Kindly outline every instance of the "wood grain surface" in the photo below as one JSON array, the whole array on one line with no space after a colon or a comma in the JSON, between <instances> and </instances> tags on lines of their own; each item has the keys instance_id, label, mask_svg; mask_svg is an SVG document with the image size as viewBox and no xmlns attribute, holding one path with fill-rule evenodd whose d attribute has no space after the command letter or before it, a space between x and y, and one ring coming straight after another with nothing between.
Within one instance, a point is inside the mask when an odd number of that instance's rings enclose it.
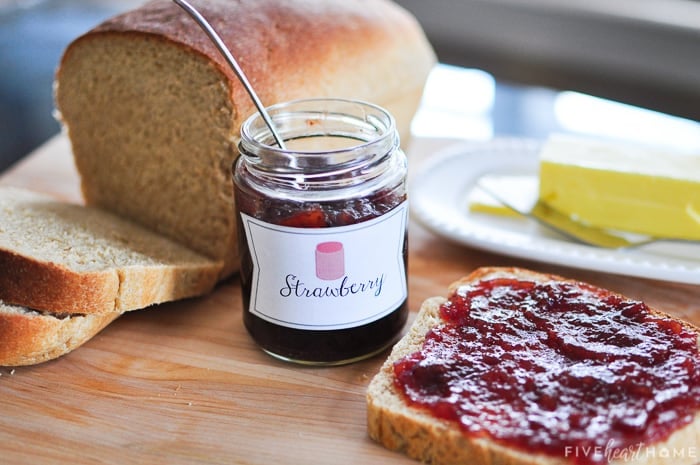
<instances>
[{"instance_id":1,"label":"wood grain surface","mask_svg":"<svg viewBox=\"0 0 700 465\"><path fill-rule=\"evenodd\" d=\"M307 368L276 361L262 353L248 337L242 322L239 281L234 276L205 297L158 306L124 315L79 349L59 359L35 366L12 369L0 368L0 464L92 464L97 463L138 464L410 464L414 461L378 446L367 437L365 426L365 388L387 353L362 362L335 368ZM700 287L652 281L542 264L486 253L450 243L411 222L409 238L409 305L414 313L428 296L444 295L449 284L477 267L486 265L519 266L576 278L617 291L700 325ZM27 187L80 203L79 186L66 138L59 135L0 177L0 184ZM416 140L408 150L412 173L431 154L450 140Z\"/></svg>"}]
</instances>

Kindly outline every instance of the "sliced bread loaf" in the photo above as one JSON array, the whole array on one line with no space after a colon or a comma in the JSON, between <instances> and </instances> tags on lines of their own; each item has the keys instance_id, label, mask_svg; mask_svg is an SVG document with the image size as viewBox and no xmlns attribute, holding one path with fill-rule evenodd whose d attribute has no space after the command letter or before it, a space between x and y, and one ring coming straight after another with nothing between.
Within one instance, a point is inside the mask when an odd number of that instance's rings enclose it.
<instances>
[{"instance_id":1,"label":"sliced bread loaf","mask_svg":"<svg viewBox=\"0 0 700 465\"><path fill-rule=\"evenodd\" d=\"M24 307L6 304L0 300L0 360L0 366L17 366L37 364L54 359L73 350L89 340L110 323L121 315L117 312L93 314L89 315L71 314L53 314L46 312L40 312Z\"/></svg>"},{"instance_id":2,"label":"sliced bread loaf","mask_svg":"<svg viewBox=\"0 0 700 465\"><path fill-rule=\"evenodd\" d=\"M56 75L56 104L70 138L86 202L111 210L172 238L209 257L224 261L223 277L239 268L230 167L237 155L240 124L255 110L248 95L209 39L187 15L169 0L154 0L133 11L114 18L75 40L66 50ZM265 106L300 98L329 97L363 99L385 107L395 116L403 138L408 138L410 121L419 103L426 78L436 59L417 21L408 12L389 0L348 1L344 0L270 0L236 1L200 0L194 5L212 23L241 65Z\"/></svg>"},{"instance_id":3,"label":"sliced bread loaf","mask_svg":"<svg viewBox=\"0 0 700 465\"><path fill-rule=\"evenodd\" d=\"M611 368L604 359L599 367L586 358L566 362L564 357L532 358L538 371L541 366L551 371L547 384L526 388L509 384L509 372L497 369L510 355L496 347L485 354L485 364L471 364L457 377L460 381L447 390L439 382L422 394L446 400L442 405L450 404L449 396L459 397L459 391L474 389L484 404L476 403L476 410L465 407L464 418L448 419L450 415L436 415L429 409L410 400L398 381L396 367L422 350L428 334L437 330L435 341L447 334L440 329L445 323L442 305L461 299L469 287L485 280L505 279L536 283L573 283L614 298L624 297L559 277L516 268L481 268L450 286L448 298L434 297L424 302L408 334L398 342L376 376L372 379L367 392L367 420L369 436L391 450L401 451L418 460L436 465L459 464L482 465L563 465L601 463L645 465L690 465L700 462L700 409L697 405L699 356L696 347L700 330L655 310L650 310L652 318L660 317L671 333L684 331L691 353L674 375L683 379L680 390L657 392L647 408L671 399L673 395L691 397L691 412L678 420L671 412L654 422L676 421L679 426L665 438L652 443L642 441L623 446L613 440L602 444L588 445L584 442L571 442L556 453L529 450L527 446L492 437L488 423L494 420L494 410L508 412L495 427L511 428L513 420L525 444L535 443L537 434L560 431L571 432L578 421L585 425L585 419L569 416L579 405L556 407L559 398L549 399L528 418L518 417L516 404L528 403L544 392L558 392L551 386L562 377L554 370L570 370L577 362L588 371L580 374L581 386L594 392L613 392L617 402L627 395L605 385L611 381L589 376L590 372L604 374ZM479 312L477 317L501 330L509 344L526 348L539 337L556 338L557 327L547 329L549 333L526 332L528 340L514 339L504 325L517 325L523 321L500 308L490 314ZM644 360L664 352L636 350L625 330L602 344L585 343L587 333L591 328L581 327L581 331L570 335L582 353L620 345L620 352L634 352ZM603 413L588 425L589 433L599 431L602 438L608 421L636 421L644 416L635 417L636 410L626 411L616 403L615 408ZM451 360L460 355L427 359L415 374L431 382L436 380L428 370L435 366L445 379L452 377ZM488 404L490 384L502 389L512 404ZM490 381L475 388L472 381L478 372L489 369L496 368L488 377ZM461 340L463 351L480 351L465 338ZM478 296L472 309L488 307L482 296ZM595 404L611 401L601 393ZM486 330L481 337L499 337L494 332ZM630 430L643 435L645 431L629 425ZM667 338L666 334L659 334L660 345ZM650 387L632 385L631 390ZM532 389L532 396L521 394ZM686 391L688 380L690 375L690 391ZM450 303L447 313L456 307Z\"/></svg>"},{"instance_id":4,"label":"sliced bread loaf","mask_svg":"<svg viewBox=\"0 0 700 465\"><path fill-rule=\"evenodd\" d=\"M173 241L115 215L96 208L65 203L31 191L4 186L0 191L0 299L7 304L60 314L88 314L121 312L143 308L158 303L201 295L210 292L216 284L223 262L207 258Z\"/></svg>"}]
</instances>

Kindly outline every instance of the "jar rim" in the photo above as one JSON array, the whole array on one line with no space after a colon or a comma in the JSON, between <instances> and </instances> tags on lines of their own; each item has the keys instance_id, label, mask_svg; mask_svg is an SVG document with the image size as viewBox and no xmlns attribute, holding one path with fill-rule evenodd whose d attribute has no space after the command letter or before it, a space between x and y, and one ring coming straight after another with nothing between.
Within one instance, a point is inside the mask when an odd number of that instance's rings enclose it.
<instances>
[{"instance_id":1,"label":"jar rim","mask_svg":"<svg viewBox=\"0 0 700 465\"><path fill-rule=\"evenodd\" d=\"M316 158L321 154L332 155L336 158L342 159L366 150L368 146L377 147L392 145L398 137L394 118L388 111L378 105L366 101L340 98L320 98L299 99L275 104L266 108L275 127L283 141L305 138L329 136L358 140L358 144L345 147L320 150L292 149L279 147L261 115L257 113L250 115L241 126L240 154L265 158L286 158L293 157L297 159ZM343 127L336 131L328 128L325 122L340 123Z\"/></svg>"}]
</instances>

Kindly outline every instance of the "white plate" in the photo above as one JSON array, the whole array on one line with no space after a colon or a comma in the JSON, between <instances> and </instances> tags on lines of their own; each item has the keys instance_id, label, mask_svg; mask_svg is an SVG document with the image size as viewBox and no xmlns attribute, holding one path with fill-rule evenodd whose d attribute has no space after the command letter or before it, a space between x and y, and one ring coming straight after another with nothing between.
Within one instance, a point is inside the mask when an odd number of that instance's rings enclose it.
<instances>
[{"instance_id":1,"label":"white plate","mask_svg":"<svg viewBox=\"0 0 700 465\"><path fill-rule=\"evenodd\" d=\"M566 266L661 280L693 284L700 284L700 244L663 242L651 244L638 249L616 250L602 249L577 243L538 225L532 220L516 217L510 218L469 211L468 197L478 178L485 174L517 174L537 176L539 142L521 139L495 139L485 143L465 143L452 146L435 155L420 172L414 174L410 182L410 204L413 217L429 229L444 237L462 244L496 253Z\"/></svg>"}]
</instances>

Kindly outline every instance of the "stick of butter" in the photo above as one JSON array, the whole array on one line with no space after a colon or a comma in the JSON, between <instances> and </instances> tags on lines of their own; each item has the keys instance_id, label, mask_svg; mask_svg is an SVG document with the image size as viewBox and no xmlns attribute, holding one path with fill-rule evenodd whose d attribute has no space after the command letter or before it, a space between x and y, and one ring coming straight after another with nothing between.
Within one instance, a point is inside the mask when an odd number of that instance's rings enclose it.
<instances>
[{"instance_id":1,"label":"stick of butter","mask_svg":"<svg viewBox=\"0 0 700 465\"><path fill-rule=\"evenodd\" d=\"M543 146L540 153L539 192L540 199L555 209L576 219L594 226L651 235L659 237L700 240L700 154L673 153L611 142L553 134Z\"/></svg>"}]
</instances>

